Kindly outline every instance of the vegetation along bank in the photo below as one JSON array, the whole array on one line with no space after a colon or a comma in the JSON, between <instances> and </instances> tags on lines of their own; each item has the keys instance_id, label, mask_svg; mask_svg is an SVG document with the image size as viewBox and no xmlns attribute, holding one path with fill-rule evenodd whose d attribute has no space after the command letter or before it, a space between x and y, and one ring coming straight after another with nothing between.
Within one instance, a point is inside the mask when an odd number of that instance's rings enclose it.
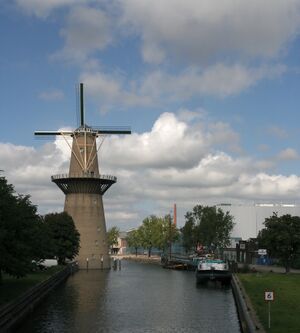
<instances>
[{"instance_id":1,"label":"vegetation along bank","mask_svg":"<svg viewBox=\"0 0 300 333\"><path fill-rule=\"evenodd\" d=\"M299 332L300 323L300 319L299 315L300 311L300 274L284 274L268 272L269 273L258 273L238 274L238 277L242 283L260 321L267 332L278 333L294 333ZM270 307L271 321L271 327L269 330L268 304L264 297L265 291L274 291L274 301L271 301Z\"/></svg>"}]
</instances>

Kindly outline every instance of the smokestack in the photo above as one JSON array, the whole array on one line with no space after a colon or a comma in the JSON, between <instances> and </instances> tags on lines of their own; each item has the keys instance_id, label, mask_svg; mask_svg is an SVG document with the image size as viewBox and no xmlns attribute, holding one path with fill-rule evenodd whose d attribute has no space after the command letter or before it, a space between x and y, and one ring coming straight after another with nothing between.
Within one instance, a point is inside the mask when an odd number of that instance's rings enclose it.
<instances>
[{"instance_id":1,"label":"smokestack","mask_svg":"<svg viewBox=\"0 0 300 333\"><path fill-rule=\"evenodd\" d=\"M176 228L177 224L177 211L176 202L174 205L173 218L173 222Z\"/></svg>"}]
</instances>

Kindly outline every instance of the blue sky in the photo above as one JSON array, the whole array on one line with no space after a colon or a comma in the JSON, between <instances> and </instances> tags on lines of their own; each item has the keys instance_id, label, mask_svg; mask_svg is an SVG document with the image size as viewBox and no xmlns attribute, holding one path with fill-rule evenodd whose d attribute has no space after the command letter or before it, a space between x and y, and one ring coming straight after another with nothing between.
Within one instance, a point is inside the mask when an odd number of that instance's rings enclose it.
<instances>
[{"instance_id":1,"label":"blue sky","mask_svg":"<svg viewBox=\"0 0 300 333\"><path fill-rule=\"evenodd\" d=\"M223 202L300 202L300 150L299 146L300 124L300 73L299 58L300 0L235 1L179 0L146 1L134 0L3 0L0 6L1 49L0 56L1 111L0 134L0 168L18 192L30 194L40 213L62 210L64 197L50 181L50 175L68 171L69 150L61 140L37 140L33 135L34 130L56 130L62 128L77 128L76 84L83 81L85 89L86 120L89 125L131 126L133 133L130 137L107 137L99 153L101 172L116 175L119 181L105 196L106 217L108 225L117 225L122 229L136 226L149 214L167 215L176 201L181 225L184 221L183 215L197 203L209 204Z\"/></svg>"}]
</instances>

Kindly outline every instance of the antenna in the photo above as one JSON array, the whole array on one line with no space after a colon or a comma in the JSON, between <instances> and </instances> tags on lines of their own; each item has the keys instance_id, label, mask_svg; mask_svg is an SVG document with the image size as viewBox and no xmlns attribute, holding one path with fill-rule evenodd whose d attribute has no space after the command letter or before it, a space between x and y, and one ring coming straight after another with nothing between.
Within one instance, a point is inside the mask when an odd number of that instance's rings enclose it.
<instances>
[{"instance_id":1,"label":"antenna","mask_svg":"<svg viewBox=\"0 0 300 333\"><path fill-rule=\"evenodd\" d=\"M80 126L83 127L84 127L85 123L84 118L84 104L83 87L83 83L80 83Z\"/></svg>"}]
</instances>

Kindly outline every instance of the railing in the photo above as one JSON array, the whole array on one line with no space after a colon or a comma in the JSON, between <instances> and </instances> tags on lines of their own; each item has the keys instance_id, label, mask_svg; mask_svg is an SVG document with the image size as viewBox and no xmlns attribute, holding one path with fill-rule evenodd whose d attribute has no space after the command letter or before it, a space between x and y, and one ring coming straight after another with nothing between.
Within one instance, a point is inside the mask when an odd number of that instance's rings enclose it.
<instances>
[{"instance_id":1,"label":"railing","mask_svg":"<svg viewBox=\"0 0 300 333\"><path fill-rule=\"evenodd\" d=\"M51 176L51 180L61 179L72 178L89 178L102 179L111 180L115 182L117 181L117 177L110 175L96 175L92 173L83 173L85 174L80 173L76 174L72 173L73 174L60 174Z\"/></svg>"}]
</instances>

